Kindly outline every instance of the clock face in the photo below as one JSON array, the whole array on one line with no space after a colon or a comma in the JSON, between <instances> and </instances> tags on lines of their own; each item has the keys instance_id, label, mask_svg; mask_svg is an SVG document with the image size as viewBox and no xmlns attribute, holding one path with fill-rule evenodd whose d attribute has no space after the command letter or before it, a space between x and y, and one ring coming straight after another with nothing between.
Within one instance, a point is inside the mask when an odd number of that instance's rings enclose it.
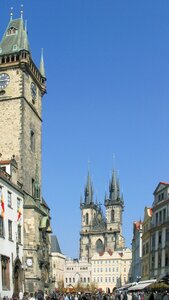
<instances>
[{"instance_id":1,"label":"clock face","mask_svg":"<svg viewBox=\"0 0 169 300\"><path fill-rule=\"evenodd\" d=\"M32 266L32 259L30 258L28 258L26 262L27 266L30 266L28 267Z\"/></svg>"},{"instance_id":2,"label":"clock face","mask_svg":"<svg viewBox=\"0 0 169 300\"><path fill-rule=\"evenodd\" d=\"M36 98L37 92L37 88L34 82L32 82L31 85L31 94L33 99L35 100Z\"/></svg>"},{"instance_id":3,"label":"clock face","mask_svg":"<svg viewBox=\"0 0 169 300\"><path fill-rule=\"evenodd\" d=\"M0 76L0 89L5 89L9 83L10 82L10 78L8 74L6 73L1 73Z\"/></svg>"}]
</instances>

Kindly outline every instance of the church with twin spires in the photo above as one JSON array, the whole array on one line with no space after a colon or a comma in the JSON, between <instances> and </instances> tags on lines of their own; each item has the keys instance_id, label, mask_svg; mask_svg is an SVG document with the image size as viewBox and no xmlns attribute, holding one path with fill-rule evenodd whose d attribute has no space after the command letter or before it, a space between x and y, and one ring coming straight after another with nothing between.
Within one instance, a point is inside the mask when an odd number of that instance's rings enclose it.
<instances>
[{"instance_id":1,"label":"church with twin spires","mask_svg":"<svg viewBox=\"0 0 169 300\"><path fill-rule=\"evenodd\" d=\"M123 197L120 192L120 186L119 181L116 177L116 173L113 169L112 178L109 185L109 197L105 196L104 204L106 212L104 215L100 205L97 201L94 201L94 196L93 187L89 172L88 174L86 186L85 185L84 199L81 199L80 207L81 209L81 220L80 243L80 259L85 257L90 261L94 254L97 253L102 254L106 251L112 253L117 250L122 250L125 246L125 242L122 233L122 215L124 204Z\"/></svg>"}]
</instances>

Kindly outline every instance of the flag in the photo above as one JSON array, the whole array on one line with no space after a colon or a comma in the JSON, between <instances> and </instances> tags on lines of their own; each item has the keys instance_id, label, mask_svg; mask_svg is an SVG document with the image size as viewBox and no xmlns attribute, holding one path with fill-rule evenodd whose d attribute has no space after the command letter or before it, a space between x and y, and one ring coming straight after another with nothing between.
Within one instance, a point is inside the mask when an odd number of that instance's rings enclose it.
<instances>
[{"instance_id":1,"label":"flag","mask_svg":"<svg viewBox=\"0 0 169 300\"><path fill-rule=\"evenodd\" d=\"M2 193L1 200L1 214L4 219L5 207L5 206L3 194Z\"/></svg>"},{"instance_id":2,"label":"flag","mask_svg":"<svg viewBox=\"0 0 169 300\"><path fill-rule=\"evenodd\" d=\"M17 214L18 212L17 217L17 222L20 221L22 213L21 212L21 208L19 208Z\"/></svg>"}]
</instances>

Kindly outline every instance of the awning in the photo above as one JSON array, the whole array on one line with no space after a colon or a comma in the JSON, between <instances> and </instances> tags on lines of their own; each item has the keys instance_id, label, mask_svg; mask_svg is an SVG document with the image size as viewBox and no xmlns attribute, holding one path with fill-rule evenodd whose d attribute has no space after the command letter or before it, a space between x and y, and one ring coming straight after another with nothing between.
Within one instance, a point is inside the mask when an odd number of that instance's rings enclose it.
<instances>
[{"instance_id":1,"label":"awning","mask_svg":"<svg viewBox=\"0 0 169 300\"><path fill-rule=\"evenodd\" d=\"M128 291L136 291L143 290L151 285L152 285L153 282L144 282L146 283L142 283L136 284L136 285L129 288Z\"/></svg>"}]
</instances>

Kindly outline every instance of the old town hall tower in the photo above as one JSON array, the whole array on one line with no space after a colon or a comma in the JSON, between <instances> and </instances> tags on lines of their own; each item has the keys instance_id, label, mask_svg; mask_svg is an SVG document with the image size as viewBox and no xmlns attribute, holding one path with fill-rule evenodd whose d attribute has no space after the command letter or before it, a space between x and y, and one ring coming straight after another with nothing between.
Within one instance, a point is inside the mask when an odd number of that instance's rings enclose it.
<instances>
[{"instance_id":1,"label":"old town hall tower","mask_svg":"<svg viewBox=\"0 0 169 300\"><path fill-rule=\"evenodd\" d=\"M38 168L39 183L41 183L41 130L42 118L41 114L42 108L42 97L46 91L45 82L46 81L44 71L43 60L42 58L40 70L37 68L32 59L27 35L27 31L24 27L24 23L22 17L20 19L10 20L9 24L5 32L2 40L0 44L0 106L1 116L0 120L1 136L1 147L0 151L3 156L3 159L9 159L14 154L18 164L19 176L20 181L24 184L24 190L31 195L34 193L34 187L36 168L36 164Z\"/></svg>"},{"instance_id":2,"label":"old town hall tower","mask_svg":"<svg viewBox=\"0 0 169 300\"><path fill-rule=\"evenodd\" d=\"M50 278L50 263L49 259L50 245L49 233L51 232L50 225L50 210L43 198L41 194L41 173L42 139L42 98L46 91L46 79L42 52L39 69L35 64L32 57L27 35L27 30L26 25L23 19L23 12L21 12L21 17L17 19L13 19L12 12L9 23L0 44L0 120L1 142L0 148L1 158L4 162L10 160L12 156L17 163L18 169L18 179L24 192L24 211L21 213L24 220L24 228L22 229L24 233L24 254L22 266L18 266L16 277L21 276L22 270L25 267L25 287L27 291L33 291L36 289L44 289L44 286L49 288Z\"/></svg>"},{"instance_id":3,"label":"old town hall tower","mask_svg":"<svg viewBox=\"0 0 169 300\"><path fill-rule=\"evenodd\" d=\"M80 207L81 209L81 221L80 244L80 258L85 257L89 262L95 252L102 254L106 251L110 253L116 250L121 250L124 246L124 239L122 235L122 213L124 205L123 198L120 194L120 187L118 179L117 181L115 170L113 170L112 177L109 187L109 197L105 196L105 200L104 203L106 211L106 215L104 216L100 203L98 204L93 198L93 188L89 172L85 189L84 201L82 198L81 201Z\"/></svg>"}]
</instances>

